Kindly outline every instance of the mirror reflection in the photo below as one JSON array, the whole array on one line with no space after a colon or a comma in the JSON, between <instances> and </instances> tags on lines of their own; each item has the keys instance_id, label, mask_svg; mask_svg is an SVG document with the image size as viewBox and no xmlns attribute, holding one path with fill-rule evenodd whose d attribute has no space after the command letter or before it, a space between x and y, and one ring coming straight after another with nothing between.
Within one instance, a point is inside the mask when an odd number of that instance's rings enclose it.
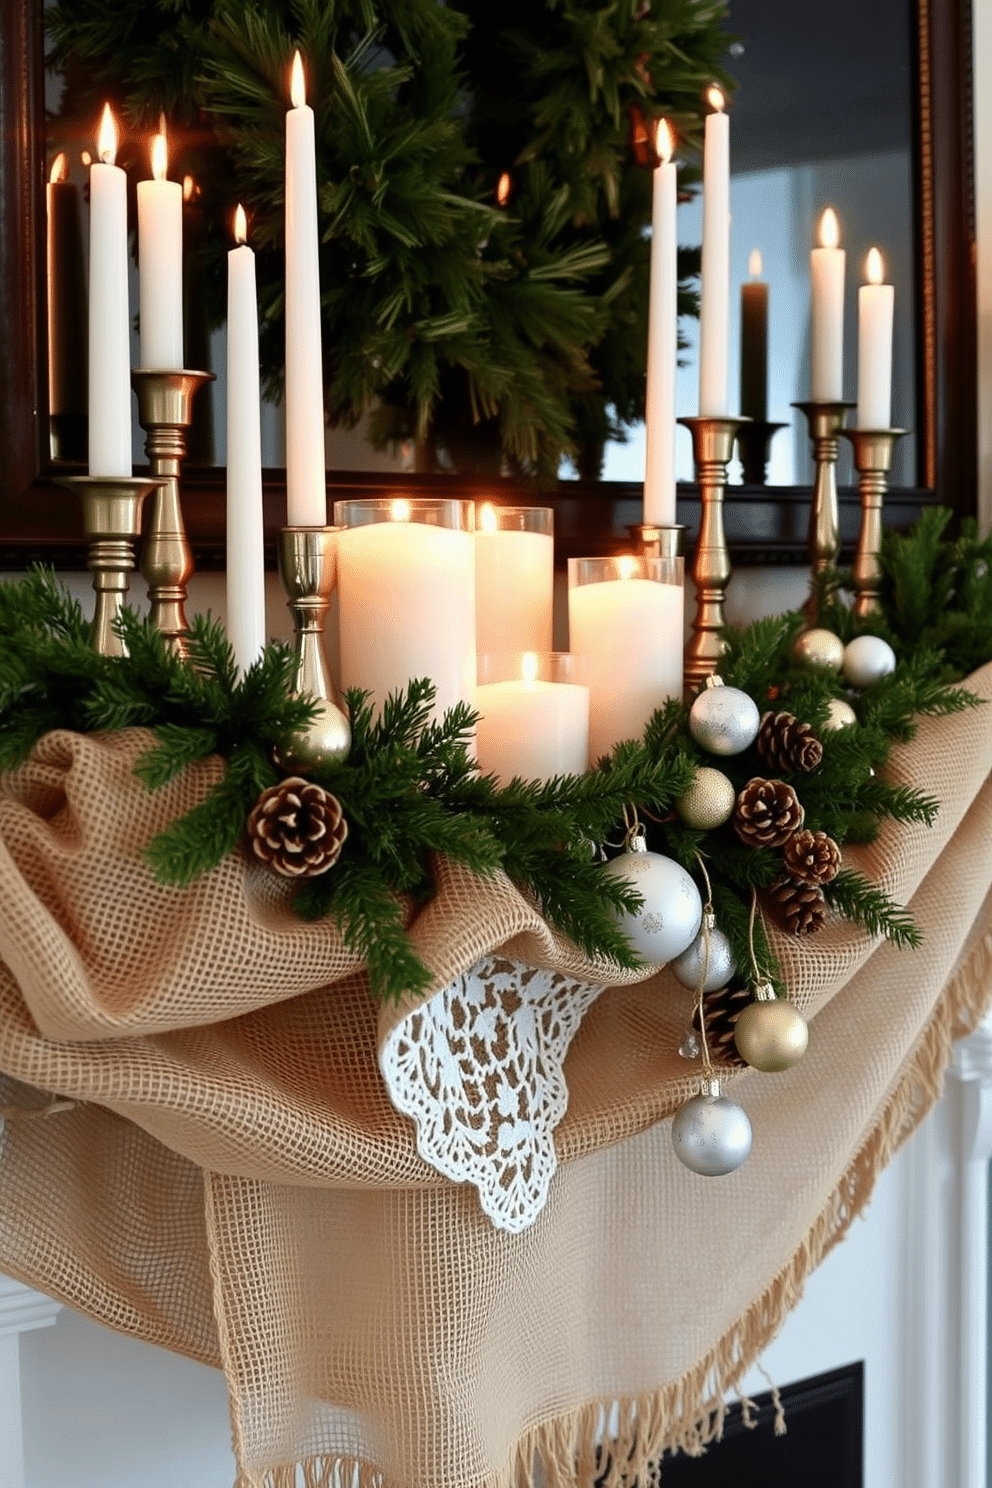
<instances>
[{"instance_id":1,"label":"mirror reflection","mask_svg":"<svg viewBox=\"0 0 992 1488\"><path fill-rule=\"evenodd\" d=\"M749 260L758 252L768 299L767 419L786 425L772 439L766 477L769 485L811 484L813 471L806 419L792 404L810 397L810 256L823 210L834 207L846 256L844 311L843 396L857 399L858 287L866 282L865 261L872 246L881 250L885 282L895 287L891 425L911 431L895 446L892 485L916 484L915 395L913 139L915 104L909 8L902 0L841 0L827 11L761 0L729 0L727 68L738 84L731 108L731 243L730 362L732 386L741 366L741 287L751 279ZM689 344L682 358L676 398L679 417L696 413L698 404L697 323L683 318L680 328ZM625 445L611 445L603 473L607 479L642 480L645 440L642 425ZM679 205L679 241L697 245L702 234L699 198ZM684 431L677 440L678 479L693 479L690 438ZM841 440L838 472L841 483L853 482L849 447Z\"/></svg>"},{"instance_id":2,"label":"mirror reflection","mask_svg":"<svg viewBox=\"0 0 992 1488\"><path fill-rule=\"evenodd\" d=\"M791 404L810 396L810 254L821 213L829 206L836 212L847 257L844 314L844 396L853 402L857 387L857 294L870 248L879 248L895 302L891 423L911 431L896 447L892 483L911 485L916 481L913 170L914 88L909 7L901 0L877 0L869 7L845 0L802 21L795 8L768 0L729 0L727 70L737 84L731 112L732 190L730 357L732 383L756 374L741 369L741 290L752 278L767 286L767 419L784 425L772 439L766 477L769 485L809 484L813 474L805 419ZM53 455L81 459L85 450L85 235L87 171L96 141L66 136L58 121L61 81L50 77L49 265L52 288L49 360ZM214 371L218 381L201 395L189 445L192 462L225 464L225 328L208 330L201 315L186 313L186 365ZM327 463L332 469L412 470L415 452L409 441L392 450L373 450L361 425L356 431L328 430ZM203 235L204 203L195 173L182 173L186 303L196 304L200 295L198 247ZM608 443L602 472L604 479L642 481L644 473L644 424L633 426L625 443ZM684 316L679 326L686 343L678 382L677 413L690 416L698 409L697 322ZM278 467L286 461L282 409L266 402L262 419L263 463ZM679 208L679 243L694 248L701 239L701 200L687 191ZM677 438L678 478L692 480L690 439L685 432ZM842 441L839 472L841 482L851 481L850 452ZM144 460L142 430L134 423L134 459ZM127 144L134 158L146 152L147 141L136 137ZM137 305L137 273L131 264L131 305ZM132 361L140 364L135 332ZM577 473L564 464L562 477ZM149 174L143 159L137 175Z\"/></svg>"}]
</instances>

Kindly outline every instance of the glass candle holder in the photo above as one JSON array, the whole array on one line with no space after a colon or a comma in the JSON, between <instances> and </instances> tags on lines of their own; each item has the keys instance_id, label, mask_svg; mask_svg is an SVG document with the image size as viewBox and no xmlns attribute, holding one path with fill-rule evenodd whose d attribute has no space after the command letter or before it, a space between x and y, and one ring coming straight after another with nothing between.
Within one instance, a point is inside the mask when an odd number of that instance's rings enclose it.
<instances>
[{"instance_id":1,"label":"glass candle holder","mask_svg":"<svg viewBox=\"0 0 992 1488\"><path fill-rule=\"evenodd\" d=\"M341 690L357 687L370 692L375 706L380 709L388 694L404 691L411 679L429 677L436 689L434 719L459 702L473 705L475 685L475 566L473 502L454 499L388 497L341 500L334 504L337 544Z\"/></svg>"},{"instance_id":2,"label":"glass candle holder","mask_svg":"<svg viewBox=\"0 0 992 1488\"><path fill-rule=\"evenodd\" d=\"M479 654L548 653L552 647L554 561L553 510L545 507L503 506L484 501L476 507L476 648Z\"/></svg>"},{"instance_id":3,"label":"glass candle holder","mask_svg":"<svg viewBox=\"0 0 992 1488\"><path fill-rule=\"evenodd\" d=\"M594 763L622 739L640 738L652 713L669 698L683 696L683 558L627 556L568 560L570 647L585 657L586 679L590 692L590 763Z\"/></svg>"},{"instance_id":4,"label":"glass candle holder","mask_svg":"<svg viewBox=\"0 0 992 1488\"><path fill-rule=\"evenodd\" d=\"M588 765L589 689L584 684L584 659L573 654L529 651L522 653L498 653L478 657L476 754L481 771L494 774L503 785L516 776L524 779L545 781L560 775L583 773Z\"/></svg>"}]
</instances>

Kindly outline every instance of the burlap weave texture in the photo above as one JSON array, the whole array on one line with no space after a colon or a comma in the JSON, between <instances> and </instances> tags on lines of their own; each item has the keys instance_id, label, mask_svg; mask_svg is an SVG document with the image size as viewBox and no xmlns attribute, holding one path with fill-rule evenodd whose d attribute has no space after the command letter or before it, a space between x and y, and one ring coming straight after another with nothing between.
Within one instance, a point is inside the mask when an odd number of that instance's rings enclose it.
<instances>
[{"instance_id":1,"label":"burlap weave texture","mask_svg":"<svg viewBox=\"0 0 992 1488\"><path fill-rule=\"evenodd\" d=\"M550 1484L592 1484L602 1405L624 1400L613 1481L670 1442L693 1446L713 1390L738 1377L797 1299L805 1276L867 1198L876 1172L936 1096L951 1040L986 1009L992 953L992 715L983 710L922 724L917 741L896 751L891 772L941 799L935 829L889 826L874 846L846 856L910 907L926 938L920 952L901 952L832 921L818 937L778 945L795 998L813 1017L810 1054L786 1076L744 1075L733 1088L755 1126L755 1152L741 1171L720 1181L698 1179L673 1159L665 1118L692 1090L691 1070L677 1055L692 997L666 974L610 988L591 1005L568 1053L569 1110L556 1135L560 1163L544 1214L521 1236L495 1233L467 1188L442 1180L416 1153L411 1125L391 1107L375 1064L378 1041L404 1010L374 1010L361 972L328 925L303 925L286 906L286 890L239 853L187 892L155 887L139 856L149 835L200 797L221 766L211 760L153 795L131 773L147 735L48 736L0 795L0 1068L7 1105L42 1105L52 1092L79 1103L63 1114L8 1119L0 1159L0 1267L124 1330L225 1368L243 1488L288 1488L297 1463L319 1484L350 1464L382 1488L495 1488L525 1482L535 1452ZM492 949L598 981L603 973L560 942L505 879L482 885L439 863L437 896L410 928L440 987ZM968 685L992 699L992 666Z\"/></svg>"}]
</instances>

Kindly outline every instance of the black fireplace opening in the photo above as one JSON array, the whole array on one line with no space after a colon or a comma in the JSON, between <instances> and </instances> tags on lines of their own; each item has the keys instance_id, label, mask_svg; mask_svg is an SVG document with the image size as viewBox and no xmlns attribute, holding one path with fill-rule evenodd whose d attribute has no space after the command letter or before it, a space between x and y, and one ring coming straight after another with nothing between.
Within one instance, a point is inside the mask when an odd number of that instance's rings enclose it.
<instances>
[{"instance_id":1,"label":"black fireplace opening","mask_svg":"<svg viewBox=\"0 0 992 1488\"><path fill-rule=\"evenodd\" d=\"M786 1434L777 1436L774 1432L775 1409L771 1391L753 1398L749 1426L745 1426L741 1405L735 1404L728 1411L721 1440L710 1445L702 1457L666 1456L656 1466L651 1479L637 1488L771 1488L863 1488L864 1363L859 1361L841 1368L783 1386L779 1392L785 1414Z\"/></svg>"}]
</instances>

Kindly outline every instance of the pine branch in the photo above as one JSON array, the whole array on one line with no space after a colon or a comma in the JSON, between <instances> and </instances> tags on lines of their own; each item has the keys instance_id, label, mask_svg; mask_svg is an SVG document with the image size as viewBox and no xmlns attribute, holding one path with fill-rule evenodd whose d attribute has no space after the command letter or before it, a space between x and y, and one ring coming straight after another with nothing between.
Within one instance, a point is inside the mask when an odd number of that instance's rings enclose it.
<instances>
[{"instance_id":1,"label":"pine branch","mask_svg":"<svg viewBox=\"0 0 992 1488\"><path fill-rule=\"evenodd\" d=\"M860 925L871 935L882 935L901 948L917 948L922 942L922 937L908 911L896 904L888 896L860 874L845 869L841 871L833 881L825 886L824 893L829 903L848 919Z\"/></svg>"}]
</instances>

